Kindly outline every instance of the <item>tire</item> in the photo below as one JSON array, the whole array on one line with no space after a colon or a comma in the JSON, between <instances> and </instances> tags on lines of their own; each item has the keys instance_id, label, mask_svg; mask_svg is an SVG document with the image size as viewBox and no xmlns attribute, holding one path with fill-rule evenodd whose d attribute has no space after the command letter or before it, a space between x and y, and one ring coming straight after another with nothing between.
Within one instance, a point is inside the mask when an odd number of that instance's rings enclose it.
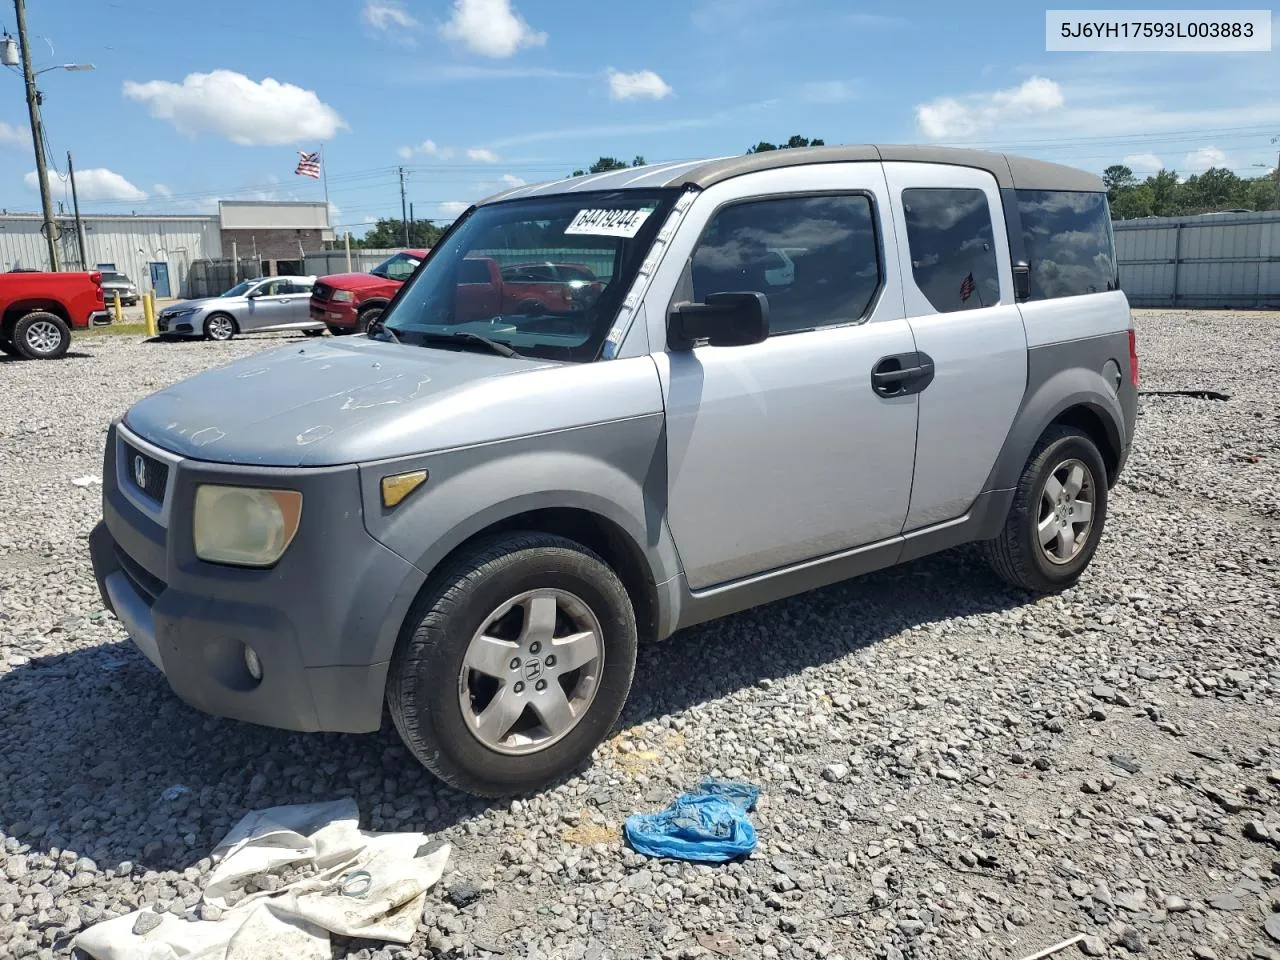
<instances>
[{"instance_id":1,"label":"tire","mask_svg":"<svg viewBox=\"0 0 1280 960\"><path fill-rule=\"evenodd\" d=\"M379 317L384 313L386 307L380 306L371 306L360 311L358 315L357 323L354 333L361 334L367 333L369 326Z\"/></svg>"},{"instance_id":2,"label":"tire","mask_svg":"<svg viewBox=\"0 0 1280 960\"><path fill-rule=\"evenodd\" d=\"M229 341L239 332L235 319L226 313L215 313L208 317L203 326L204 339L216 341Z\"/></svg>"},{"instance_id":3,"label":"tire","mask_svg":"<svg viewBox=\"0 0 1280 960\"><path fill-rule=\"evenodd\" d=\"M71 341L70 329L62 319L56 315L45 311L35 311L20 318L13 328L12 341L18 354L32 360L61 358L67 351Z\"/></svg>"},{"instance_id":4,"label":"tire","mask_svg":"<svg viewBox=\"0 0 1280 960\"><path fill-rule=\"evenodd\" d=\"M595 553L567 538L534 532L500 534L476 543L432 580L408 616L390 666L386 702L404 744L429 771L456 789L483 797L515 796L546 787L583 766L617 721L630 690L636 662L637 633L632 603L620 579ZM501 639L501 646L484 643L492 670L505 678L464 667L479 631ZM554 639L539 648L537 638L551 635L539 630L529 611L543 610L555 591ZM484 740L479 715L500 700L514 707ZM593 650L599 658L555 676ZM577 699L578 707L566 714L553 708ZM578 644L564 645L566 633L580 638ZM562 652L559 665L546 649ZM543 716L559 717L562 723L543 722Z\"/></svg>"},{"instance_id":5,"label":"tire","mask_svg":"<svg viewBox=\"0 0 1280 960\"><path fill-rule=\"evenodd\" d=\"M1010 584L1036 593L1058 593L1075 585L1095 553L1104 531L1107 512L1108 486L1106 466L1096 445L1086 434L1074 428L1053 425L1037 442L1020 477L1002 534L982 545L988 562L997 575ZM1071 478L1076 465L1083 468L1083 486L1071 498ZM1046 488L1052 481L1060 486L1065 497L1056 497ZM1062 535L1053 533L1071 525L1071 542L1068 547ZM1086 501L1089 509L1087 526L1080 518ZM1053 538L1043 547L1041 542L1042 525L1045 536Z\"/></svg>"}]
</instances>

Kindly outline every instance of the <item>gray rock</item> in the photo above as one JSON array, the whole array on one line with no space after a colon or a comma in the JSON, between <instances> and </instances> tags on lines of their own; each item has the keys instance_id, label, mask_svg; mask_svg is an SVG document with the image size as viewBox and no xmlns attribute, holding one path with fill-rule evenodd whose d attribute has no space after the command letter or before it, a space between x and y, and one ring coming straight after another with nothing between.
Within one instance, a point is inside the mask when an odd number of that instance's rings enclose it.
<instances>
[{"instance_id":1,"label":"gray rock","mask_svg":"<svg viewBox=\"0 0 1280 960\"><path fill-rule=\"evenodd\" d=\"M821 775L823 779L829 782L836 783L842 781L848 776L849 772L848 766L842 763L833 763L826 766L822 771Z\"/></svg>"},{"instance_id":2,"label":"gray rock","mask_svg":"<svg viewBox=\"0 0 1280 960\"><path fill-rule=\"evenodd\" d=\"M161 916L158 914L149 910L143 910L136 918L133 926L132 931L135 936L143 936L161 925Z\"/></svg>"},{"instance_id":3,"label":"gray rock","mask_svg":"<svg viewBox=\"0 0 1280 960\"><path fill-rule=\"evenodd\" d=\"M1238 911L1243 909L1243 904L1239 897L1231 893L1225 893L1212 896L1207 899L1207 903L1216 910L1225 911Z\"/></svg>"},{"instance_id":4,"label":"gray rock","mask_svg":"<svg viewBox=\"0 0 1280 960\"><path fill-rule=\"evenodd\" d=\"M1107 948L1103 939L1095 935L1086 935L1080 942L1080 948L1082 953L1087 956L1094 957L1101 957L1107 955Z\"/></svg>"}]
</instances>

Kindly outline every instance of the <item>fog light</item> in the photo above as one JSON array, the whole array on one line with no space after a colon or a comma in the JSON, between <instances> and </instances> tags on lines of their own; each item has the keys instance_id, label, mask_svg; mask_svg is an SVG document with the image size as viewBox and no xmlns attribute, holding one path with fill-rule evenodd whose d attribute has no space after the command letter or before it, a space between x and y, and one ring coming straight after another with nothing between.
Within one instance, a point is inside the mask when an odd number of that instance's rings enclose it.
<instances>
[{"instance_id":1,"label":"fog light","mask_svg":"<svg viewBox=\"0 0 1280 960\"><path fill-rule=\"evenodd\" d=\"M262 680L262 667L260 659L254 650L250 647L246 645L244 649L244 659L246 667L252 678L256 681Z\"/></svg>"}]
</instances>

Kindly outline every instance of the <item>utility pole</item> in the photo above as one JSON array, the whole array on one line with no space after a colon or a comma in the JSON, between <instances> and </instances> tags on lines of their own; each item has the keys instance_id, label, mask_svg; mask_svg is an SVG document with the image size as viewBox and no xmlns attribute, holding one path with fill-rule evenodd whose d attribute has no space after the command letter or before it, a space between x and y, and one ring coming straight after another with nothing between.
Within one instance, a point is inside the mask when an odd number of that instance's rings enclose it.
<instances>
[{"instance_id":1,"label":"utility pole","mask_svg":"<svg viewBox=\"0 0 1280 960\"><path fill-rule=\"evenodd\" d=\"M70 180L80 262L82 270L88 270L86 251L86 239L78 205L78 201L71 153L69 150L67 154L68 175Z\"/></svg>"},{"instance_id":2,"label":"utility pole","mask_svg":"<svg viewBox=\"0 0 1280 960\"><path fill-rule=\"evenodd\" d=\"M45 159L39 107L40 95L36 88L35 75L32 68L25 14L25 0L14 0L18 34L21 50L29 117L32 132L37 176L41 195L43 216L42 232L46 239L51 272L56 272L60 270L56 241L57 226L54 220Z\"/></svg>"},{"instance_id":3,"label":"utility pole","mask_svg":"<svg viewBox=\"0 0 1280 960\"><path fill-rule=\"evenodd\" d=\"M404 166L398 167L400 187L400 192L402 207L402 221L404 228L404 240L406 248L410 245L409 230L406 208L405 175Z\"/></svg>"}]
</instances>

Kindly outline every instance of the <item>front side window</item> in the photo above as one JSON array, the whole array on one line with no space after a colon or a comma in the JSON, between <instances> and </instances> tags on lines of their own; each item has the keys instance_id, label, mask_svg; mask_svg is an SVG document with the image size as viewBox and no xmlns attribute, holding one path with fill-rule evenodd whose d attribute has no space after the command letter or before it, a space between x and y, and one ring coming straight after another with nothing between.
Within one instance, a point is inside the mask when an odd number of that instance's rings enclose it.
<instances>
[{"instance_id":1,"label":"front side window","mask_svg":"<svg viewBox=\"0 0 1280 960\"><path fill-rule=\"evenodd\" d=\"M1081 295L1118 289L1118 276L1113 234L1106 194L1101 192L1049 191L1017 190L1017 200L1030 271L1030 300L1038 300Z\"/></svg>"},{"instance_id":2,"label":"front side window","mask_svg":"<svg viewBox=\"0 0 1280 960\"><path fill-rule=\"evenodd\" d=\"M404 253L397 253L380 264L370 271L373 274L388 279L399 281L406 280L421 261L417 257Z\"/></svg>"},{"instance_id":3,"label":"front side window","mask_svg":"<svg viewBox=\"0 0 1280 960\"><path fill-rule=\"evenodd\" d=\"M882 280L879 246L871 199L863 194L768 199L732 204L715 213L692 255L690 274L695 302L704 302L708 294L727 292L760 292L768 298L770 335L856 322L866 317Z\"/></svg>"},{"instance_id":4,"label":"front side window","mask_svg":"<svg viewBox=\"0 0 1280 960\"><path fill-rule=\"evenodd\" d=\"M271 280L262 284L256 289L256 294L261 297L276 296L284 292L284 286L287 281L277 280Z\"/></svg>"},{"instance_id":5,"label":"front side window","mask_svg":"<svg viewBox=\"0 0 1280 960\"><path fill-rule=\"evenodd\" d=\"M524 356L578 362L595 360L636 273L679 193L673 190L621 190L552 195L497 202L476 208L441 242L384 315L385 325L403 344L473 350L511 349ZM521 268L531 264L552 269L536 275L554 278L561 263L588 267L599 279L588 285L530 279Z\"/></svg>"},{"instance_id":6,"label":"front side window","mask_svg":"<svg viewBox=\"0 0 1280 960\"><path fill-rule=\"evenodd\" d=\"M902 197L913 277L916 285L939 313L993 306L1000 301L1000 291L991 212L984 190L969 188L909 188L902 191Z\"/></svg>"}]
</instances>

